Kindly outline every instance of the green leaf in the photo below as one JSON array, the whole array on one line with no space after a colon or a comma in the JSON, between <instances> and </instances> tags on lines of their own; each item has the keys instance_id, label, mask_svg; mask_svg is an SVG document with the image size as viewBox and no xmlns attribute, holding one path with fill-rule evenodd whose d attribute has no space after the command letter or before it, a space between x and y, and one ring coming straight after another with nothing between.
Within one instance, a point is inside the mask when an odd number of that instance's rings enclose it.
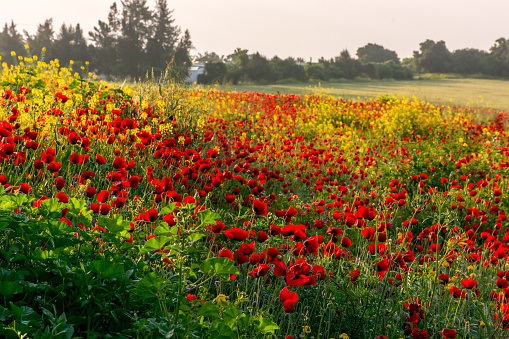
<instances>
[{"instance_id":1,"label":"green leaf","mask_svg":"<svg viewBox=\"0 0 509 339\"><path fill-rule=\"evenodd\" d=\"M68 89L70 90L74 89L80 85L80 82L75 79L70 83L72 84L69 84Z\"/></svg>"},{"instance_id":2,"label":"green leaf","mask_svg":"<svg viewBox=\"0 0 509 339\"><path fill-rule=\"evenodd\" d=\"M218 275L225 280L229 280L231 274L239 274L239 271L235 267L233 261L227 258L221 257L219 258L210 258L205 260L202 264L200 268L204 272L210 275L214 273Z\"/></svg>"},{"instance_id":3,"label":"green leaf","mask_svg":"<svg viewBox=\"0 0 509 339\"><path fill-rule=\"evenodd\" d=\"M166 235L171 233L170 229L167 223L163 222L158 226L158 227L154 229L153 234L160 235Z\"/></svg>"},{"instance_id":4,"label":"green leaf","mask_svg":"<svg viewBox=\"0 0 509 339\"><path fill-rule=\"evenodd\" d=\"M198 213L198 216L200 220L201 220L203 224L207 225L211 224L215 224L216 220L218 220L220 219L220 215L216 213L209 210L205 210Z\"/></svg>"},{"instance_id":5,"label":"green leaf","mask_svg":"<svg viewBox=\"0 0 509 339\"><path fill-rule=\"evenodd\" d=\"M113 219L107 217L101 216L99 216L98 221L99 226L103 226L104 227L111 232L111 233L116 234L130 230L130 225L128 221L124 221L121 215L117 214L115 214L114 216L113 214Z\"/></svg>"},{"instance_id":6,"label":"green leaf","mask_svg":"<svg viewBox=\"0 0 509 339\"><path fill-rule=\"evenodd\" d=\"M172 213L175 209L176 204L175 203L171 203L163 208L159 213L160 215L164 215Z\"/></svg>"},{"instance_id":7,"label":"green leaf","mask_svg":"<svg viewBox=\"0 0 509 339\"><path fill-rule=\"evenodd\" d=\"M167 242L172 239L171 237L161 236L157 236L153 238L152 238L147 241L142 249L141 248L140 254L147 253L151 253L160 250L164 247Z\"/></svg>"},{"instance_id":8,"label":"green leaf","mask_svg":"<svg viewBox=\"0 0 509 339\"><path fill-rule=\"evenodd\" d=\"M0 293L6 298L8 298L23 291L23 287L22 286L19 282L15 281L1 281L0 284Z\"/></svg>"},{"instance_id":9,"label":"green leaf","mask_svg":"<svg viewBox=\"0 0 509 339\"><path fill-rule=\"evenodd\" d=\"M4 322L14 314L8 310L8 309L1 306L0 307L0 322Z\"/></svg>"},{"instance_id":10,"label":"green leaf","mask_svg":"<svg viewBox=\"0 0 509 339\"><path fill-rule=\"evenodd\" d=\"M157 298L158 292L164 289L165 285L164 280L153 272L151 272L142 279L136 283L136 288L135 290L137 295L145 299L153 299Z\"/></svg>"},{"instance_id":11,"label":"green leaf","mask_svg":"<svg viewBox=\"0 0 509 339\"><path fill-rule=\"evenodd\" d=\"M91 262L90 267L91 271L97 273L100 279L110 279L114 278L118 279L122 277L125 271L123 265L118 264L112 261L105 259L97 260Z\"/></svg>"},{"instance_id":12,"label":"green leaf","mask_svg":"<svg viewBox=\"0 0 509 339\"><path fill-rule=\"evenodd\" d=\"M276 330L280 329L278 325L270 320L262 317L261 315L257 320L258 324L257 326L261 333L264 334L273 334Z\"/></svg>"},{"instance_id":13,"label":"green leaf","mask_svg":"<svg viewBox=\"0 0 509 339\"><path fill-rule=\"evenodd\" d=\"M217 306L210 302L205 302L207 303L202 303L198 311L198 315L211 318L220 318L219 313L219 309Z\"/></svg>"},{"instance_id":14,"label":"green leaf","mask_svg":"<svg viewBox=\"0 0 509 339\"><path fill-rule=\"evenodd\" d=\"M75 232L75 228L72 227L65 223L66 222L55 220L49 220L47 224L47 225L49 231L52 236L61 235L67 234Z\"/></svg>"}]
</instances>

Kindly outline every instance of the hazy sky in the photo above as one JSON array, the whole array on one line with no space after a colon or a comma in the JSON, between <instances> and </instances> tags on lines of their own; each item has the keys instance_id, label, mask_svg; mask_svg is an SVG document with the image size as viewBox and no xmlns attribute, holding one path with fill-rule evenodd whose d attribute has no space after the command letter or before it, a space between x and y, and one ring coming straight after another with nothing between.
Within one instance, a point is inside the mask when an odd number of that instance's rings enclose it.
<instances>
[{"instance_id":1,"label":"hazy sky","mask_svg":"<svg viewBox=\"0 0 509 339\"><path fill-rule=\"evenodd\" d=\"M370 43L376 43L396 52L400 58L410 57L413 51L419 49L419 44L427 39L444 40L450 51L466 47L488 50L499 37L509 38L509 0L312 0L169 0L168 4L174 11L175 23L183 29L189 29L195 49L192 54L214 51L220 55L229 55L238 47L260 53L270 58L275 55L284 58L290 56L316 60L320 57L330 58L338 55L344 49L348 49L353 56L358 48ZM80 23L87 36L100 19L106 22L109 6L115 1L111 0L0 0L0 25L14 20L19 31L35 32L37 25L51 16L54 20L54 28L57 33L62 23L73 24ZM156 0L147 0L152 9Z\"/></svg>"}]
</instances>

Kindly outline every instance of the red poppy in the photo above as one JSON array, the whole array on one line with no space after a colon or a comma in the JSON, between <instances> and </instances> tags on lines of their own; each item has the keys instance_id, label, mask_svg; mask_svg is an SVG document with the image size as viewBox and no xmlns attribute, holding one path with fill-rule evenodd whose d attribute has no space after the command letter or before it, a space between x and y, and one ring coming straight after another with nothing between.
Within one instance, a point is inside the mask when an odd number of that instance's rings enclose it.
<instances>
[{"instance_id":1,"label":"red poppy","mask_svg":"<svg viewBox=\"0 0 509 339\"><path fill-rule=\"evenodd\" d=\"M66 194L62 192L58 192L56 196L56 198L60 201L58 202L64 203L68 203L69 199Z\"/></svg>"},{"instance_id":2,"label":"red poppy","mask_svg":"<svg viewBox=\"0 0 509 339\"><path fill-rule=\"evenodd\" d=\"M471 289L475 287L478 283L474 279L470 278L466 279L463 279L461 283L462 286L468 289Z\"/></svg>"},{"instance_id":3,"label":"red poppy","mask_svg":"<svg viewBox=\"0 0 509 339\"><path fill-rule=\"evenodd\" d=\"M253 206L252 207L255 214L262 216L267 216L267 205L263 202L258 200L254 200L253 202Z\"/></svg>"},{"instance_id":4,"label":"red poppy","mask_svg":"<svg viewBox=\"0 0 509 339\"><path fill-rule=\"evenodd\" d=\"M417 339L424 339L429 337L429 335L427 331L423 329L415 328L411 331L412 338Z\"/></svg>"},{"instance_id":5,"label":"red poppy","mask_svg":"<svg viewBox=\"0 0 509 339\"><path fill-rule=\"evenodd\" d=\"M97 195L96 200L101 203L105 203L108 200L110 193L108 190L103 190Z\"/></svg>"},{"instance_id":6,"label":"red poppy","mask_svg":"<svg viewBox=\"0 0 509 339\"><path fill-rule=\"evenodd\" d=\"M55 188L56 186L57 190L61 190L64 187L65 183L65 179L61 178L56 178L55 181Z\"/></svg>"},{"instance_id":7,"label":"red poppy","mask_svg":"<svg viewBox=\"0 0 509 339\"><path fill-rule=\"evenodd\" d=\"M98 154L96 154L96 161L99 165L103 165L107 163L106 159L102 156Z\"/></svg>"},{"instance_id":8,"label":"red poppy","mask_svg":"<svg viewBox=\"0 0 509 339\"><path fill-rule=\"evenodd\" d=\"M241 228L232 228L224 231L225 236L229 238L231 240L243 241L244 240L249 236L249 231L240 229Z\"/></svg>"},{"instance_id":9,"label":"red poppy","mask_svg":"<svg viewBox=\"0 0 509 339\"><path fill-rule=\"evenodd\" d=\"M106 215L110 212L111 208L112 207L108 204L107 204L104 203L100 205L100 214L105 215Z\"/></svg>"},{"instance_id":10,"label":"red poppy","mask_svg":"<svg viewBox=\"0 0 509 339\"><path fill-rule=\"evenodd\" d=\"M268 236L266 232L262 231L258 231L257 236L257 241L261 243L266 242L264 241L268 240Z\"/></svg>"},{"instance_id":11,"label":"red poppy","mask_svg":"<svg viewBox=\"0 0 509 339\"><path fill-rule=\"evenodd\" d=\"M27 194L28 194L28 192L32 190L32 187L29 185L25 183L21 183L19 186L19 189L22 193Z\"/></svg>"},{"instance_id":12,"label":"red poppy","mask_svg":"<svg viewBox=\"0 0 509 339\"><path fill-rule=\"evenodd\" d=\"M158 215L158 210L156 209L150 209L145 213L145 217L148 221L153 222L157 219Z\"/></svg>"},{"instance_id":13,"label":"red poppy","mask_svg":"<svg viewBox=\"0 0 509 339\"><path fill-rule=\"evenodd\" d=\"M127 167L127 163L125 159L121 157L115 157L115 158L112 164L113 168L118 169L122 168L126 168Z\"/></svg>"},{"instance_id":14,"label":"red poppy","mask_svg":"<svg viewBox=\"0 0 509 339\"><path fill-rule=\"evenodd\" d=\"M454 339L456 338L456 334L455 330L451 329L443 329L442 331L442 335L444 339Z\"/></svg>"},{"instance_id":15,"label":"red poppy","mask_svg":"<svg viewBox=\"0 0 509 339\"><path fill-rule=\"evenodd\" d=\"M353 270L349 275L349 276L351 279L352 283L355 283L360 274L360 270Z\"/></svg>"},{"instance_id":16,"label":"red poppy","mask_svg":"<svg viewBox=\"0 0 509 339\"><path fill-rule=\"evenodd\" d=\"M294 305L298 300L298 294L294 292L292 292L285 287L280 292L280 293L279 297L281 302L283 303L284 309L286 313L290 313L294 311Z\"/></svg>"},{"instance_id":17,"label":"red poppy","mask_svg":"<svg viewBox=\"0 0 509 339\"><path fill-rule=\"evenodd\" d=\"M219 254L218 257L224 257L229 259L233 261L233 253L228 249L222 249Z\"/></svg>"},{"instance_id":18,"label":"red poppy","mask_svg":"<svg viewBox=\"0 0 509 339\"><path fill-rule=\"evenodd\" d=\"M61 163L52 161L54 162L49 163L47 167L48 171L54 173L59 171L62 165Z\"/></svg>"}]
</instances>

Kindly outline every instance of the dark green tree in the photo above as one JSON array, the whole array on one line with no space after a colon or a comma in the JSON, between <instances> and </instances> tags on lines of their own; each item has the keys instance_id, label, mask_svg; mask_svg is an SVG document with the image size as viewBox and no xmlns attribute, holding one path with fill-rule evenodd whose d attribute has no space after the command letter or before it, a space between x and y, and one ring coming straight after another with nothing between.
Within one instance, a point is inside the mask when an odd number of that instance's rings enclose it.
<instances>
[{"instance_id":1,"label":"dark green tree","mask_svg":"<svg viewBox=\"0 0 509 339\"><path fill-rule=\"evenodd\" d=\"M360 75L361 71L361 66L359 61L351 57L349 52L346 49L341 52L339 56L334 58L334 64L339 67L341 71L347 79L354 79L355 77Z\"/></svg>"},{"instance_id":2,"label":"dark green tree","mask_svg":"<svg viewBox=\"0 0 509 339\"><path fill-rule=\"evenodd\" d=\"M146 0L122 0L121 29L121 34L118 40L118 47L117 51L120 62L124 65L126 73L123 75L139 78L146 67L145 48L149 38L152 36L152 22L153 14L149 8Z\"/></svg>"},{"instance_id":3,"label":"dark green tree","mask_svg":"<svg viewBox=\"0 0 509 339\"><path fill-rule=\"evenodd\" d=\"M396 52L387 49L382 46L375 44L369 43L363 47L359 48L358 49L356 54L359 61L364 64L371 63L381 63L392 60L397 63L400 62Z\"/></svg>"},{"instance_id":4,"label":"dark green tree","mask_svg":"<svg viewBox=\"0 0 509 339\"><path fill-rule=\"evenodd\" d=\"M45 60L51 60L55 58L54 49L53 42L54 44L54 38L53 19L48 19L42 24L38 24L37 32L33 35L28 34L28 32L24 31L26 37L26 41L30 47L30 49L33 53L37 55L41 55L41 58ZM45 52L42 53L43 48L45 48Z\"/></svg>"},{"instance_id":5,"label":"dark green tree","mask_svg":"<svg viewBox=\"0 0 509 339\"><path fill-rule=\"evenodd\" d=\"M124 67L118 63L118 43L120 32L120 16L116 2L110 6L110 10L108 16L108 22L106 22L99 20L98 25L94 27L94 31L88 33L92 42L90 49L90 53L92 60L92 65L98 73L110 76L116 74L125 73Z\"/></svg>"},{"instance_id":6,"label":"dark green tree","mask_svg":"<svg viewBox=\"0 0 509 339\"><path fill-rule=\"evenodd\" d=\"M420 44L420 52L414 51L414 60L416 64L416 68L418 72L441 73L446 73L451 71L452 61L451 54L447 48L444 41L435 42L429 39L424 42Z\"/></svg>"},{"instance_id":7,"label":"dark green tree","mask_svg":"<svg viewBox=\"0 0 509 339\"><path fill-rule=\"evenodd\" d=\"M174 61L177 68L178 68L183 72L182 74L184 77L187 71L192 64L191 55L191 50L194 48L192 43L190 34L188 30L185 30L184 35L180 39L177 46L174 57Z\"/></svg>"},{"instance_id":8,"label":"dark green tree","mask_svg":"<svg viewBox=\"0 0 509 339\"><path fill-rule=\"evenodd\" d=\"M495 45L490 48L489 63L489 73L493 75L509 77L509 40L504 38L500 38L495 41Z\"/></svg>"},{"instance_id":9,"label":"dark green tree","mask_svg":"<svg viewBox=\"0 0 509 339\"><path fill-rule=\"evenodd\" d=\"M453 67L452 66L452 71L456 73L467 74L485 74L486 72L485 68L486 64L486 60L488 56L487 52L476 49L465 48L467 49L463 49L455 50L451 55Z\"/></svg>"},{"instance_id":10,"label":"dark green tree","mask_svg":"<svg viewBox=\"0 0 509 339\"><path fill-rule=\"evenodd\" d=\"M153 21L153 36L148 41L146 47L146 52L148 65L154 70L159 72L164 71L171 60L176 51L178 37L180 34L180 29L174 23L175 19L172 18L173 11L168 9L168 5L166 0L157 0Z\"/></svg>"},{"instance_id":11,"label":"dark green tree","mask_svg":"<svg viewBox=\"0 0 509 339\"><path fill-rule=\"evenodd\" d=\"M22 35L17 31L16 26L12 20L10 26L6 22L0 35L0 54L3 60L10 60L11 56L11 52L15 52L17 56L18 55L24 56L26 54L24 48L24 43Z\"/></svg>"}]
</instances>

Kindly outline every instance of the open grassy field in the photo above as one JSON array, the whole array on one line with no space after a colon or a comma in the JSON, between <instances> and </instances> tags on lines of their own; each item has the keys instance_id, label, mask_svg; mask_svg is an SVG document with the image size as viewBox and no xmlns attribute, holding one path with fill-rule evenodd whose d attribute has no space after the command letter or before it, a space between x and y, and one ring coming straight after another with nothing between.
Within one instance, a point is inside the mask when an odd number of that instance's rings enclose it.
<instances>
[{"instance_id":1,"label":"open grassy field","mask_svg":"<svg viewBox=\"0 0 509 339\"><path fill-rule=\"evenodd\" d=\"M275 93L279 92L283 94L291 93L300 94L316 91L321 91L337 97L341 97L346 99L365 100L376 97L382 94L411 96L415 95L418 99L433 103L448 104L452 103L465 106L480 107L489 107L504 110L509 110L509 80L503 80L460 78L441 78L437 79L429 79L402 81L389 80L373 81L366 81L358 80L354 81L326 82L319 84L288 84L266 85L222 85L217 87L221 90Z\"/></svg>"}]
</instances>

